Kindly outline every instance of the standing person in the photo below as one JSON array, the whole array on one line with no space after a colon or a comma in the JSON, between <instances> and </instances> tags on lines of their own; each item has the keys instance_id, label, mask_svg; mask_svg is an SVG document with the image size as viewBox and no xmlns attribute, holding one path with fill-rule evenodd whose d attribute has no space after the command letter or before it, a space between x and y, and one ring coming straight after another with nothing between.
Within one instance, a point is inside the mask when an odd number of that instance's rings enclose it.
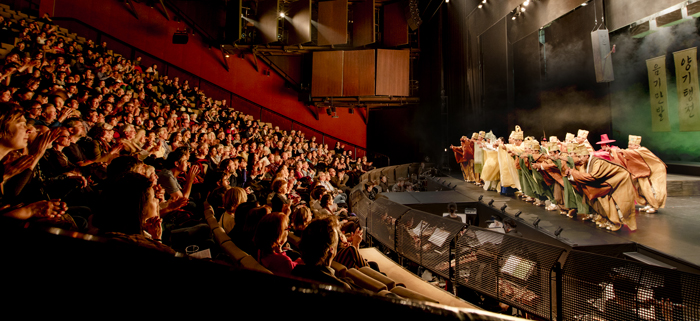
<instances>
[{"instance_id":1,"label":"standing person","mask_svg":"<svg viewBox=\"0 0 700 321\"><path fill-rule=\"evenodd\" d=\"M472 133L472 140L474 140L474 162L475 184L478 186L482 186L482 181L481 176L482 170L484 163L484 153L482 148L479 143L483 141L485 134L484 130L477 133Z\"/></svg>"},{"instance_id":2,"label":"standing person","mask_svg":"<svg viewBox=\"0 0 700 321\"><path fill-rule=\"evenodd\" d=\"M520 127L516 125L515 129L509 137L509 143L500 145L498 149L498 158L501 182L501 194L510 196L515 195L516 190L521 190L521 187L518 173L513 155L519 154L523 152L523 148L521 147L523 139L523 133Z\"/></svg>"},{"instance_id":3,"label":"standing person","mask_svg":"<svg viewBox=\"0 0 700 321\"><path fill-rule=\"evenodd\" d=\"M456 160L459 164L463 174L464 180L467 182L474 182L475 180L473 168L474 166L474 142L470 140L465 136L462 136L460 140L460 146L450 146L454 153Z\"/></svg>"}]
</instances>

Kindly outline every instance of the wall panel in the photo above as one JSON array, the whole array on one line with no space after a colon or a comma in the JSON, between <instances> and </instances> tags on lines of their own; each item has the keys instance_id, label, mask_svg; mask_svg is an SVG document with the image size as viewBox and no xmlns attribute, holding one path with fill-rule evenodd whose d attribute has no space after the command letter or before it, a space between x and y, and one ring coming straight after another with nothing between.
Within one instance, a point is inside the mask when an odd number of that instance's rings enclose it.
<instances>
[{"instance_id":1,"label":"wall panel","mask_svg":"<svg viewBox=\"0 0 700 321\"><path fill-rule=\"evenodd\" d=\"M402 2L397 2L395 3L384 5L384 10L383 41L384 45L392 47L408 44L409 40L408 33L408 25L406 19Z\"/></svg>"},{"instance_id":2,"label":"wall panel","mask_svg":"<svg viewBox=\"0 0 700 321\"><path fill-rule=\"evenodd\" d=\"M320 46L346 44L347 42L348 0L334 0L330 1L318 2L318 35L317 44Z\"/></svg>"},{"instance_id":3,"label":"wall panel","mask_svg":"<svg viewBox=\"0 0 700 321\"><path fill-rule=\"evenodd\" d=\"M313 97L337 97L343 95L343 51L330 51L320 52L318 51L313 53L312 78L312 84L311 93Z\"/></svg>"},{"instance_id":4,"label":"wall panel","mask_svg":"<svg viewBox=\"0 0 700 321\"><path fill-rule=\"evenodd\" d=\"M353 37L352 42L354 47L358 47L368 45L373 43L376 41L375 34L375 0L363 0L365 1L356 2L352 5L353 9Z\"/></svg>"},{"instance_id":5,"label":"wall panel","mask_svg":"<svg viewBox=\"0 0 700 321\"><path fill-rule=\"evenodd\" d=\"M375 56L376 52L372 50L344 51L343 82L343 96L370 96L375 94Z\"/></svg>"},{"instance_id":6,"label":"wall panel","mask_svg":"<svg viewBox=\"0 0 700 321\"><path fill-rule=\"evenodd\" d=\"M377 56L376 83L376 95L401 96L409 96L409 78L410 54L410 50L393 50L377 49Z\"/></svg>"}]
</instances>

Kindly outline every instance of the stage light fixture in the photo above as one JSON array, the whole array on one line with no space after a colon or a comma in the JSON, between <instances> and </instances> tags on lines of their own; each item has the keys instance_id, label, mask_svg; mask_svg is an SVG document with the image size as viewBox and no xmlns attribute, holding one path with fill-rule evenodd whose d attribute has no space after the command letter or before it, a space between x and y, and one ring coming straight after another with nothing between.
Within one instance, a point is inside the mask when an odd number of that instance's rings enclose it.
<instances>
[{"instance_id":1,"label":"stage light fixture","mask_svg":"<svg viewBox=\"0 0 700 321\"><path fill-rule=\"evenodd\" d=\"M505 213L505 209L507 208L507 204L504 203L502 207L500 208L501 212Z\"/></svg>"},{"instance_id":2,"label":"stage light fixture","mask_svg":"<svg viewBox=\"0 0 700 321\"><path fill-rule=\"evenodd\" d=\"M519 217L522 213L522 211L518 211L514 216L517 218L519 218Z\"/></svg>"},{"instance_id":3,"label":"stage light fixture","mask_svg":"<svg viewBox=\"0 0 700 321\"><path fill-rule=\"evenodd\" d=\"M481 202L483 198L483 195L480 195L478 199L479 202Z\"/></svg>"},{"instance_id":4,"label":"stage light fixture","mask_svg":"<svg viewBox=\"0 0 700 321\"><path fill-rule=\"evenodd\" d=\"M327 107L326 112L328 116L332 116L332 113L330 108L328 108Z\"/></svg>"},{"instance_id":5,"label":"stage light fixture","mask_svg":"<svg viewBox=\"0 0 700 321\"><path fill-rule=\"evenodd\" d=\"M526 10L526 9L523 5L520 9L521 12L525 12Z\"/></svg>"},{"instance_id":6,"label":"stage light fixture","mask_svg":"<svg viewBox=\"0 0 700 321\"><path fill-rule=\"evenodd\" d=\"M449 0L445 0L445 3L449 3Z\"/></svg>"},{"instance_id":7,"label":"stage light fixture","mask_svg":"<svg viewBox=\"0 0 700 321\"><path fill-rule=\"evenodd\" d=\"M554 235L558 237L559 237L559 236L563 230L563 229L560 225L556 231L555 229Z\"/></svg>"},{"instance_id":8,"label":"stage light fixture","mask_svg":"<svg viewBox=\"0 0 700 321\"><path fill-rule=\"evenodd\" d=\"M479 4L478 7L480 9L484 6L481 4Z\"/></svg>"},{"instance_id":9,"label":"stage light fixture","mask_svg":"<svg viewBox=\"0 0 700 321\"><path fill-rule=\"evenodd\" d=\"M538 227L538 225L541 220L539 217L533 222L533 226Z\"/></svg>"},{"instance_id":10,"label":"stage light fixture","mask_svg":"<svg viewBox=\"0 0 700 321\"><path fill-rule=\"evenodd\" d=\"M530 0L526 0L523 4L524 6L528 6L530 4Z\"/></svg>"},{"instance_id":11,"label":"stage light fixture","mask_svg":"<svg viewBox=\"0 0 700 321\"><path fill-rule=\"evenodd\" d=\"M286 17L285 16L285 13L284 12L280 12L279 16L282 18Z\"/></svg>"},{"instance_id":12,"label":"stage light fixture","mask_svg":"<svg viewBox=\"0 0 700 321\"><path fill-rule=\"evenodd\" d=\"M513 14L512 20L516 20L516 16L514 15Z\"/></svg>"},{"instance_id":13,"label":"stage light fixture","mask_svg":"<svg viewBox=\"0 0 700 321\"><path fill-rule=\"evenodd\" d=\"M482 0L482 3L485 4L486 4L487 0Z\"/></svg>"},{"instance_id":14,"label":"stage light fixture","mask_svg":"<svg viewBox=\"0 0 700 321\"><path fill-rule=\"evenodd\" d=\"M492 206L495 200L493 199L490 200L492 201L489 201L488 205L491 206Z\"/></svg>"},{"instance_id":15,"label":"stage light fixture","mask_svg":"<svg viewBox=\"0 0 700 321\"><path fill-rule=\"evenodd\" d=\"M582 6L587 6L587 4L589 3L585 2L580 5Z\"/></svg>"},{"instance_id":16,"label":"stage light fixture","mask_svg":"<svg viewBox=\"0 0 700 321\"><path fill-rule=\"evenodd\" d=\"M349 114L354 114L354 108L349 108Z\"/></svg>"}]
</instances>

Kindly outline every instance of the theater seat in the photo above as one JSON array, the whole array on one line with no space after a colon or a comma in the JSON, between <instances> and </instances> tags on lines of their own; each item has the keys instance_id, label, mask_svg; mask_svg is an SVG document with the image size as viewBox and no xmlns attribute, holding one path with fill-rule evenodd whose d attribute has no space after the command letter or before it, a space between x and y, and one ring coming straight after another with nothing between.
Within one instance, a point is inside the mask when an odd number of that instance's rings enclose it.
<instances>
[{"instance_id":1,"label":"theater seat","mask_svg":"<svg viewBox=\"0 0 700 321\"><path fill-rule=\"evenodd\" d=\"M419 293L406 288L405 287L397 286L392 289L391 292L405 298L421 301L433 302L434 303L439 303L438 301L429 297L423 295Z\"/></svg>"},{"instance_id":2,"label":"theater seat","mask_svg":"<svg viewBox=\"0 0 700 321\"><path fill-rule=\"evenodd\" d=\"M377 293L383 290L387 290L387 287L383 283L372 278L356 269L352 268L347 271L346 276L353 280L356 285L369 291Z\"/></svg>"},{"instance_id":3,"label":"theater seat","mask_svg":"<svg viewBox=\"0 0 700 321\"><path fill-rule=\"evenodd\" d=\"M331 266L335 271L335 275L338 277L346 277L347 275L347 271L348 269L343 265L335 261L332 261Z\"/></svg>"},{"instance_id":4,"label":"theater seat","mask_svg":"<svg viewBox=\"0 0 700 321\"><path fill-rule=\"evenodd\" d=\"M396 282L390 278L376 271L370 267L363 267L359 269L359 271L376 280L384 284L387 288L387 290L391 290L392 289L396 286Z\"/></svg>"}]
</instances>

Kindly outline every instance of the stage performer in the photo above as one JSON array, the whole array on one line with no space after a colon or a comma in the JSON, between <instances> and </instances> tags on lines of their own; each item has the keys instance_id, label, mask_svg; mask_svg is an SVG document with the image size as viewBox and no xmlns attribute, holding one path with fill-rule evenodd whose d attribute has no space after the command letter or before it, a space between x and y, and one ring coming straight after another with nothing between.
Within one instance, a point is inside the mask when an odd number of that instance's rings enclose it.
<instances>
[{"instance_id":1,"label":"stage performer","mask_svg":"<svg viewBox=\"0 0 700 321\"><path fill-rule=\"evenodd\" d=\"M459 164L463 174L464 180L467 182L471 182L475 181L473 166L474 168L474 143L465 136L462 136L460 140L460 146L450 146L454 153L456 160Z\"/></svg>"},{"instance_id":2,"label":"stage performer","mask_svg":"<svg viewBox=\"0 0 700 321\"><path fill-rule=\"evenodd\" d=\"M546 148L548 151L548 157L542 157L544 158L539 164L546 182L547 181L551 181L553 197L550 205L545 209L552 211L559 210L561 214L568 214L569 209L564 207L565 194L564 181L561 170L561 159L559 159L560 155L559 142L555 136L552 136L547 144Z\"/></svg>"},{"instance_id":3,"label":"stage performer","mask_svg":"<svg viewBox=\"0 0 700 321\"><path fill-rule=\"evenodd\" d=\"M500 173L498 159L498 146L500 145L500 141L496 139L495 135L491 131L485 135L486 140L480 145L484 151L484 163L481 177L484 182L483 186L484 190L498 190L498 187L500 179Z\"/></svg>"},{"instance_id":4,"label":"stage performer","mask_svg":"<svg viewBox=\"0 0 700 321\"><path fill-rule=\"evenodd\" d=\"M622 165L621 161L615 158L615 155L613 155L613 150L617 151L621 149L616 146L610 144L616 142L616 140L609 139L607 134L601 134L601 141L597 142L596 144L601 146L601 149L593 153L593 156L605 159L606 160L614 162L618 164Z\"/></svg>"},{"instance_id":5,"label":"stage performer","mask_svg":"<svg viewBox=\"0 0 700 321\"><path fill-rule=\"evenodd\" d=\"M583 165L581 169L568 169L566 175L590 201L591 206L598 214L596 221L598 227L614 231L619 230L624 223L630 230L635 231L637 227L636 222L634 203L635 192L629 172L622 166L598 157L586 155L579 150L579 160Z\"/></svg>"},{"instance_id":6,"label":"stage performer","mask_svg":"<svg viewBox=\"0 0 700 321\"><path fill-rule=\"evenodd\" d=\"M650 151L646 147L640 147L642 136L629 135L628 149L616 151L614 158L619 159L623 166L627 168L638 187L639 194L638 203L647 206L642 209L648 213L657 213L659 208L664 208L667 196L666 183L666 164Z\"/></svg>"},{"instance_id":7,"label":"stage performer","mask_svg":"<svg viewBox=\"0 0 700 321\"><path fill-rule=\"evenodd\" d=\"M577 135L574 140L578 144L584 144L589 151L589 154L593 154L594 150L592 146L589 142L587 138L590 131L579 129Z\"/></svg>"},{"instance_id":8,"label":"stage performer","mask_svg":"<svg viewBox=\"0 0 700 321\"><path fill-rule=\"evenodd\" d=\"M523 139L523 133L520 127L516 125L514 130L509 137L509 144L502 144L498 150L498 159L500 172L501 186L501 194L510 196L515 195L516 190L520 190L521 189L519 176L514 159L513 155L523 153L523 148L521 147Z\"/></svg>"},{"instance_id":9,"label":"stage performer","mask_svg":"<svg viewBox=\"0 0 700 321\"><path fill-rule=\"evenodd\" d=\"M485 135L485 131L480 131L477 136L474 142L474 163L475 181L477 186L482 186L482 182L481 175L484 163L484 153L483 149L479 145L479 143L482 142ZM472 135L473 140L475 135Z\"/></svg>"}]
</instances>

